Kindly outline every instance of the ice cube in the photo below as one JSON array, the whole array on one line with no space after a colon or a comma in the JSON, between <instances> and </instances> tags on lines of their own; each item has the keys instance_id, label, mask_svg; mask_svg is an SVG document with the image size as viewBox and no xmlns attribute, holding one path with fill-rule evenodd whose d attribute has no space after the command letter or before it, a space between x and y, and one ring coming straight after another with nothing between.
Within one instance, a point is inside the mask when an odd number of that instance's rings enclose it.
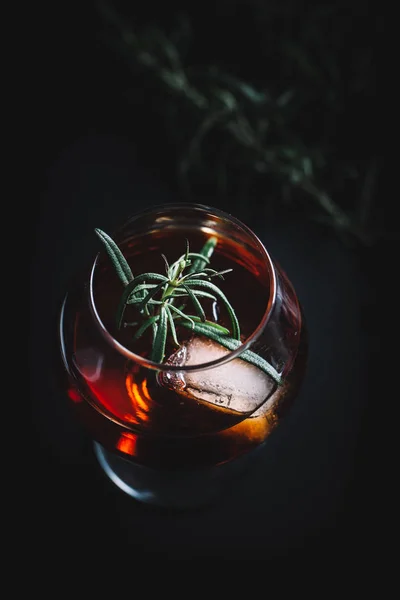
<instances>
[{"instance_id":1,"label":"ice cube","mask_svg":"<svg viewBox=\"0 0 400 600\"><path fill-rule=\"evenodd\" d=\"M184 395L241 413L251 413L259 407L276 389L276 385L272 378L257 367L239 358L235 358L226 364L202 371L176 372L163 373L162 383ZM166 361L172 364L182 366L198 365L218 359L230 352L226 348L208 338L200 337L194 337L183 345Z\"/></svg>"}]
</instances>

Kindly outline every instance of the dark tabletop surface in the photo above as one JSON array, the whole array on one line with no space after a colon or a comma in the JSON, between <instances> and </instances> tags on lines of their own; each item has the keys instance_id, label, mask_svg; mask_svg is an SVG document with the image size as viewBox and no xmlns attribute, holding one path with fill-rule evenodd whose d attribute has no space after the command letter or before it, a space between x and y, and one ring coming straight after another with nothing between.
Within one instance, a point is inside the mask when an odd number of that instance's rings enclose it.
<instances>
[{"instance_id":1,"label":"dark tabletop surface","mask_svg":"<svg viewBox=\"0 0 400 600\"><path fill-rule=\"evenodd\" d=\"M177 513L141 505L113 486L98 466L88 438L73 417L67 400L59 388L53 364L55 323L62 294L82 255L89 256L98 249L92 232L95 226L110 231L136 210L177 199L154 168L143 169L136 141L107 126L89 93L79 101L58 76L47 88L52 111L42 110L46 122L37 207L32 224L32 328L30 337L31 403L30 487L25 492L28 498L31 539L39 537L54 553L70 544L83 552L111 548L128 551L132 557L171 559L209 558L219 560L318 557L339 551L350 558L354 553L369 552L374 535L383 527L377 508L386 485L382 463L377 451L385 412L377 404L383 395L389 401L394 395L392 384L381 384L382 353L391 354L384 344L382 322L388 319L388 306L377 293L376 274L387 249L347 246L333 231L304 218L269 216L248 202L234 208L216 198L209 198L209 204L232 212L255 231L292 280L308 321L310 344L308 371L301 391L291 411L268 441L269 451L263 459L262 467L247 477L235 494L206 510ZM70 107L73 119L66 118ZM85 81L82 68L79 81Z\"/></svg>"},{"instance_id":2,"label":"dark tabletop surface","mask_svg":"<svg viewBox=\"0 0 400 600\"><path fill-rule=\"evenodd\" d=\"M174 200L160 183L137 168L133 146L112 135L88 135L65 147L48 172L48 188L43 200L33 265L32 396L33 451L37 457L33 475L35 483L31 491L31 501L43 519L55 527L49 530L58 540L79 539L79 544L96 544L105 534L129 544L140 552L175 557L208 556L236 558L272 556L293 552L301 548L311 551L344 534L349 543L356 543L362 510L354 510L365 463L365 420L371 396L371 366L374 329L369 318L374 296L364 254L347 247L332 233L307 222L262 220L256 210L238 215L255 231L292 280L304 309L309 327L310 345L309 365L302 390L290 413L269 439L269 450L262 467L246 480L236 493L211 509L179 514L140 505L111 484L98 467L88 438L75 421L53 371L55 322L60 300L70 275L79 264L79 257L97 251L92 228L99 226L109 230L128 215L144 207Z\"/></svg>"}]
</instances>

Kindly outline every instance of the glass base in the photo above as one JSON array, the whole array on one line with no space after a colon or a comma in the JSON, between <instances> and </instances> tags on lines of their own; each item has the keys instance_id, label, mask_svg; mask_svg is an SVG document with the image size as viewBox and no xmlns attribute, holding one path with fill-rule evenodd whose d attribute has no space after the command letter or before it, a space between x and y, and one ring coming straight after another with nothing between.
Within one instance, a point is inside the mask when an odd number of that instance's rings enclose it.
<instances>
[{"instance_id":1,"label":"glass base","mask_svg":"<svg viewBox=\"0 0 400 600\"><path fill-rule=\"evenodd\" d=\"M134 464L126 459L108 451L98 443L94 441L94 451L100 465L105 473L113 483L123 491L138 501L163 507L182 509L206 506L215 503L222 494L228 491L240 476L254 463L255 455L259 452L260 448L227 463L204 469L187 471L160 471L139 465Z\"/></svg>"}]
</instances>

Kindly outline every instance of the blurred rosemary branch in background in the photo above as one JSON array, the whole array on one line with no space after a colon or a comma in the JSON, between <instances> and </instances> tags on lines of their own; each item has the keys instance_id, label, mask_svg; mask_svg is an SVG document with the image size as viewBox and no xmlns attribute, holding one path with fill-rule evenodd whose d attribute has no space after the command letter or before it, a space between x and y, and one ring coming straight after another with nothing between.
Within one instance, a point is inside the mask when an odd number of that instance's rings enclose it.
<instances>
[{"instance_id":1,"label":"blurred rosemary branch in background","mask_svg":"<svg viewBox=\"0 0 400 600\"><path fill-rule=\"evenodd\" d=\"M117 10L114 3L99 2L98 7L104 26L102 37L136 76L144 76L139 85L132 80L132 90L144 101L151 95L153 108L156 100L165 121L165 132L159 132L169 138L171 152L176 152L176 176L180 189L188 199L195 200L199 191L207 189L206 193L228 197L233 202L255 202L258 211L273 205L291 209L300 207L304 213L331 226L346 237L371 246L385 234L376 218L376 187L382 166L382 159L367 139L371 126L368 122L361 131L357 129L357 103L368 103L375 94L375 80L373 47L367 44L368 28L365 33L366 41L351 46L352 22L340 17L341 9L333 3L318 4L303 15L295 3L259 3L255 1L246 5L254 28L244 32L243 40L235 38L236 30L229 34L230 19L222 20L225 26L220 35L220 47L225 50L218 54L207 29L197 24L195 16L178 11L172 21L138 23L136 18ZM250 47L240 53L240 45L247 46L252 36L257 42L258 55L252 56ZM228 12L240 9L241 3L220 3Z\"/></svg>"}]
</instances>

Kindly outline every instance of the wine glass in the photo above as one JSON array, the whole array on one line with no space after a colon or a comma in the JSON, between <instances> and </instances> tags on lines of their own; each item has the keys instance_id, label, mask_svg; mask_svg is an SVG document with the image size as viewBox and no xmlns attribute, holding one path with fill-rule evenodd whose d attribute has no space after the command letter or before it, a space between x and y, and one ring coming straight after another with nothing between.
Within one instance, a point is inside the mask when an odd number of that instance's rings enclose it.
<instances>
[{"instance_id":1,"label":"wine glass","mask_svg":"<svg viewBox=\"0 0 400 600\"><path fill-rule=\"evenodd\" d=\"M281 267L274 261L254 232L233 216L215 208L197 204L178 203L156 206L136 214L114 232L97 231L99 250L75 277L63 299L59 321L59 342L67 395L93 443L94 453L108 478L123 491L141 502L176 508L202 506L213 502L237 481L244 471L256 464L255 455L267 449L268 439L295 399L304 376L307 357L307 333L303 312L293 287Z\"/></svg>"}]
</instances>

